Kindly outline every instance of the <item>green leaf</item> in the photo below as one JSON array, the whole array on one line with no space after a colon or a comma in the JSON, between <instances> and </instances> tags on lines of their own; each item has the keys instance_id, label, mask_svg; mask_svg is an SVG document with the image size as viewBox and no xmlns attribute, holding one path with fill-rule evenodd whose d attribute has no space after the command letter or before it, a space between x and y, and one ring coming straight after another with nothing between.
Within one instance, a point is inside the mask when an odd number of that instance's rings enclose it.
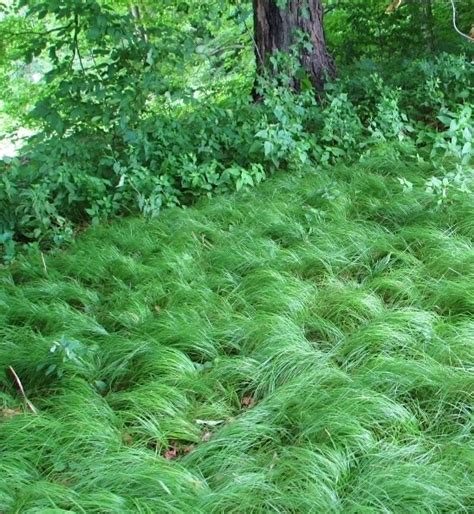
<instances>
[{"instance_id":1,"label":"green leaf","mask_svg":"<svg viewBox=\"0 0 474 514\"><path fill-rule=\"evenodd\" d=\"M264 144L264 150L265 156L266 156L270 155L273 151L274 147L273 143L269 141L265 141Z\"/></svg>"},{"instance_id":2,"label":"green leaf","mask_svg":"<svg viewBox=\"0 0 474 514\"><path fill-rule=\"evenodd\" d=\"M50 375L56 370L57 366L56 364L50 364L46 370L45 375L48 376Z\"/></svg>"}]
</instances>

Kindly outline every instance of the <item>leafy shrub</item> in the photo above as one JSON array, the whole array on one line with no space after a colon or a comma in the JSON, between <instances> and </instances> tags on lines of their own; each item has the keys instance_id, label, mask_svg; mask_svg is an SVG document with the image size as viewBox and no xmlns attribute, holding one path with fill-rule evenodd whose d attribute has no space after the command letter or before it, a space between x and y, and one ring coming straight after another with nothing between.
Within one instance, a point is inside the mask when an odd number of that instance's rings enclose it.
<instances>
[{"instance_id":1,"label":"leafy shrub","mask_svg":"<svg viewBox=\"0 0 474 514\"><path fill-rule=\"evenodd\" d=\"M472 144L474 137L472 121L472 108L466 104L454 113L443 108L437 118L448 128L444 131L435 135L432 153L444 152L445 156L452 156L458 159L461 164L468 164L472 158L473 154Z\"/></svg>"},{"instance_id":2,"label":"leafy shrub","mask_svg":"<svg viewBox=\"0 0 474 514\"><path fill-rule=\"evenodd\" d=\"M274 79L273 83L266 84L265 89L264 109L257 125L257 131L255 135L257 147L260 151L260 159L273 169L278 169L283 165L289 165L293 169L297 169L307 162L311 153L315 150L315 145L311 141L311 137L305 125L309 118L317 113L313 90L295 96L288 87L278 85Z\"/></svg>"},{"instance_id":3,"label":"leafy shrub","mask_svg":"<svg viewBox=\"0 0 474 514\"><path fill-rule=\"evenodd\" d=\"M462 167L458 166L455 172L447 172L441 177L432 176L425 183L425 190L428 194L432 195L435 200L437 205L439 206L448 202L452 202L457 193L466 194L474 194L473 170L471 169L468 174Z\"/></svg>"},{"instance_id":4,"label":"leafy shrub","mask_svg":"<svg viewBox=\"0 0 474 514\"><path fill-rule=\"evenodd\" d=\"M404 70L394 74L390 82L403 88L404 93L401 97L402 108L411 116L416 119L420 119L431 124L435 122L435 117L441 109L454 109L461 104L468 103L474 92L473 81L473 72L472 65L466 56L443 53L433 59L425 59L415 60L407 64Z\"/></svg>"},{"instance_id":5,"label":"leafy shrub","mask_svg":"<svg viewBox=\"0 0 474 514\"><path fill-rule=\"evenodd\" d=\"M37 365L37 371L44 373L46 377L54 375L58 378L62 378L67 367L72 368L75 373L85 373L87 370L87 357L92 354L96 348L86 346L81 342L74 339L67 338L63 335L59 340L53 342L49 350L49 355L44 361Z\"/></svg>"},{"instance_id":6,"label":"leafy shrub","mask_svg":"<svg viewBox=\"0 0 474 514\"><path fill-rule=\"evenodd\" d=\"M392 90L388 89L379 102L377 103L375 115L369 126L369 130L373 138L378 141L397 140L402 140L415 129L410 124L407 116L400 108L400 90Z\"/></svg>"},{"instance_id":7,"label":"leafy shrub","mask_svg":"<svg viewBox=\"0 0 474 514\"><path fill-rule=\"evenodd\" d=\"M472 165L473 153L472 142L473 138L472 127L472 108L468 105L463 105L455 113L442 108L438 117L439 121L447 128L441 132L435 132L431 130L421 130L417 135L418 140L428 144L431 149L430 156L432 167L436 170L436 174L427 179L424 184L425 192L429 194L434 204L439 207L448 203L452 203L459 194L474 194L474 169ZM400 176L399 181L404 191L410 193L413 189L413 184Z\"/></svg>"},{"instance_id":8,"label":"leafy shrub","mask_svg":"<svg viewBox=\"0 0 474 514\"><path fill-rule=\"evenodd\" d=\"M324 124L320 137L323 147L322 155L321 159L324 164L334 162L340 158L347 156L351 152L355 150L359 144L363 131L363 126L352 103L349 99L347 93L341 93L328 96L328 103L322 113Z\"/></svg>"},{"instance_id":9,"label":"leafy shrub","mask_svg":"<svg viewBox=\"0 0 474 514\"><path fill-rule=\"evenodd\" d=\"M363 59L344 69L336 89L347 93L364 123L370 118L375 111L377 106L390 91L397 91L399 108L412 120L422 121L436 128L436 117L441 108L454 109L461 104L468 103L474 92L473 81L473 68L468 58L464 55L455 55L443 53L437 56L396 63L392 66L367 59ZM335 88L335 84L330 84L331 91Z\"/></svg>"},{"instance_id":10,"label":"leafy shrub","mask_svg":"<svg viewBox=\"0 0 474 514\"><path fill-rule=\"evenodd\" d=\"M307 167L327 166L341 159L351 159L382 141L413 139L419 149L428 148L436 162L441 158L451 159L465 167L470 161L472 150L471 112L467 99L472 89L469 83L470 72L462 57L440 56L429 64L426 60L413 63L409 73L387 78L381 69L367 62L360 65L358 74L329 84L326 97L317 104L313 90L306 87L296 96L287 86L284 73L265 78L259 85L263 101L253 105L246 96L229 97L215 101L195 99L180 105L165 97L152 110L128 115L131 106L122 105L125 118L117 117L106 132L103 118L92 120L89 128L80 125L71 126L63 133L43 133L31 139L20 158L0 163L0 201L3 207L0 217L0 243L7 259L11 259L17 242L40 241L44 244L64 244L72 239L76 230L84 225L128 213L139 213L148 217L156 217L164 207L189 203L199 196L254 186L277 170L301 171ZM437 174L442 182L446 174L453 172L453 166L438 164ZM406 88L400 88L400 80L409 76Z\"/></svg>"}]
</instances>

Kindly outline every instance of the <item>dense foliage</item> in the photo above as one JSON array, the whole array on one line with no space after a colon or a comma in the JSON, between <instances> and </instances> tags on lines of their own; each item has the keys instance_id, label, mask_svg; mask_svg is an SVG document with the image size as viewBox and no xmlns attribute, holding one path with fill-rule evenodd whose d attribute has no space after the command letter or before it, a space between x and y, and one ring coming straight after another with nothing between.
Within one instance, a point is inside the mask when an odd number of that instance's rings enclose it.
<instances>
[{"instance_id":1,"label":"dense foliage","mask_svg":"<svg viewBox=\"0 0 474 514\"><path fill-rule=\"evenodd\" d=\"M44 0L35 2L17 1L1 21L1 30L12 39L3 49L3 59L26 59L26 66L41 67L39 83L21 87L12 104L6 97L7 113L24 101L20 122L36 131L17 158L0 160L0 203L0 239L11 257L15 242L67 243L82 225L137 211L147 216L157 216L162 207L189 203L196 196L255 185L277 169L299 170L308 166L319 168L343 158L350 160L382 140L412 140L412 152L448 154L453 158L448 168L438 171L440 177L455 170L456 162L466 164L471 154L471 122L472 68L463 52L471 50L470 44L447 29L447 5L433 7L428 34L419 2L407 2L389 15L384 2L328 2L326 20L328 37L340 66L338 81L328 84L326 96L317 100L309 84L299 97L285 88L289 77L299 73L297 62L290 54L274 61L279 74L260 79L258 87L265 101L255 106L249 98L254 81L251 32L251 5L239 2L224 6L219 2L167 2L160 12L145 2L129 10L126 3L93 0L69 1ZM16 80L18 63L3 78L7 92ZM458 2L458 17L467 13L466 3ZM36 99L35 106L24 119L31 98ZM439 53L442 49L456 52Z\"/></svg>"}]
</instances>

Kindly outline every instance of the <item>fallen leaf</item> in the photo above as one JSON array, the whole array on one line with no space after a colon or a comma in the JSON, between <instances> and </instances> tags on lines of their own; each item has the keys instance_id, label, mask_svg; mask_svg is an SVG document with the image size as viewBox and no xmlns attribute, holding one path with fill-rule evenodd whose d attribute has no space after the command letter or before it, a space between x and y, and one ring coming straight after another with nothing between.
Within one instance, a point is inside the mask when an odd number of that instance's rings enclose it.
<instances>
[{"instance_id":1,"label":"fallen leaf","mask_svg":"<svg viewBox=\"0 0 474 514\"><path fill-rule=\"evenodd\" d=\"M249 396L246 396L242 398L241 402L241 406L244 407L248 408L252 407L255 403L255 401L253 397Z\"/></svg>"},{"instance_id":2,"label":"fallen leaf","mask_svg":"<svg viewBox=\"0 0 474 514\"><path fill-rule=\"evenodd\" d=\"M132 444L133 442L133 438L130 433L125 433L122 435L122 439L123 443L128 444Z\"/></svg>"},{"instance_id":3,"label":"fallen leaf","mask_svg":"<svg viewBox=\"0 0 474 514\"><path fill-rule=\"evenodd\" d=\"M207 442L211 439L212 435L212 432L208 431L205 431L202 436L201 439L203 442Z\"/></svg>"},{"instance_id":4,"label":"fallen leaf","mask_svg":"<svg viewBox=\"0 0 474 514\"><path fill-rule=\"evenodd\" d=\"M188 446L183 449L183 453L186 454L187 454L194 450L195 449L195 445L190 445Z\"/></svg>"},{"instance_id":5,"label":"fallen leaf","mask_svg":"<svg viewBox=\"0 0 474 514\"><path fill-rule=\"evenodd\" d=\"M164 454L164 458L167 460L172 460L177 458L178 456L178 450L176 446L173 446L167 450Z\"/></svg>"},{"instance_id":6,"label":"fallen leaf","mask_svg":"<svg viewBox=\"0 0 474 514\"><path fill-rule=\"evenodd\" d=\"M9 408L3 408L5 409L0 409L0 416L7 418L11 418L22 413L22 409L20 408L11 409Z\"/></svg>"}]
</instances>

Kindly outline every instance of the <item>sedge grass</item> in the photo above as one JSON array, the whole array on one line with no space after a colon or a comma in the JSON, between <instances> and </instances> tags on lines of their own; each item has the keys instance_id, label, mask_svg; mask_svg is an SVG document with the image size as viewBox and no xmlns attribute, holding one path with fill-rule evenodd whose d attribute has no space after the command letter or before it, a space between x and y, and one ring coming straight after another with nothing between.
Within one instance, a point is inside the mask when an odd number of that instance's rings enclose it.
<instances>
[{"instance_id":1,"label":"sedge grass","mask_svg":"<svg viewBox=\"0 0 474 514\"><path fill-rule=\"evenodd\" d=\"M73 512L78 513L249 513L270 512L293 513L465 513L474 511L472 419L474 344L474 293L473 200L467 196L432 211L425 192L402 193L397 176L421 183L429 168L382 153L350 167L339 166L329 173L277 176L252 191L204 201L189 209L170 209L157 220L130 219L88 230L68 251L42 258L31 255L0 271L0 368L13 366L38 414L30 413L7 373L0 380L0 512L17 513ZM58 342L74 342L71 351L58 346Z\"/></svg>"}]
</instances>

